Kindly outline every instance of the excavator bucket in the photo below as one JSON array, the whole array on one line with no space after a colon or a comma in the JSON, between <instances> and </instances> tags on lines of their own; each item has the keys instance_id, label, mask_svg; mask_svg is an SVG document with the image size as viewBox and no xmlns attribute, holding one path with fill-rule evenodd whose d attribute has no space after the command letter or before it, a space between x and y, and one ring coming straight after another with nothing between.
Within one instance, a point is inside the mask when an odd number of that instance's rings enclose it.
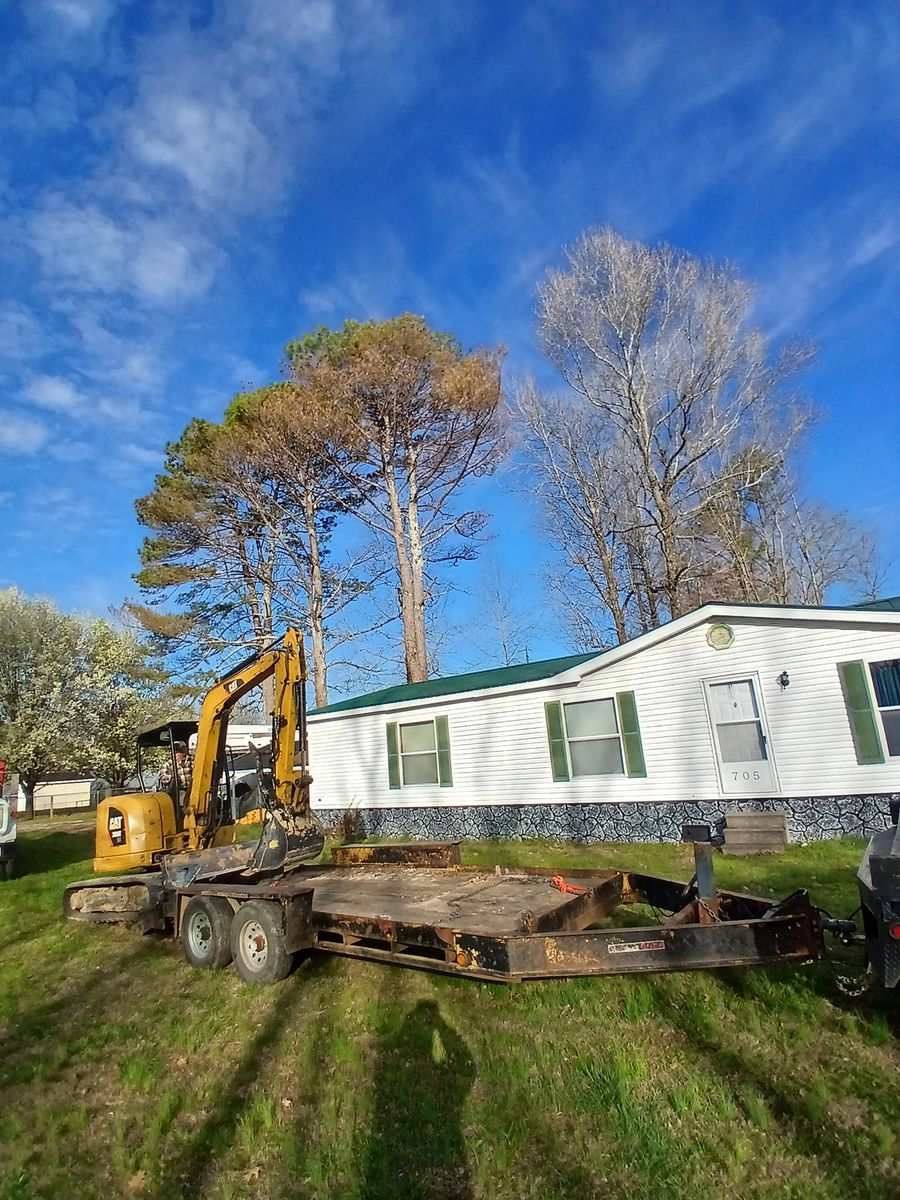
<instances>
[{"instance_id":1,"label":"excavator bucket","mask_svg":"<svg viewBox=\"0 0 900 1200\"><path fill-rule=\"evenodd\" d=\"M237 875L251 879L277 874L319 857L324 846L324 834L317 821L311 815L293 812L279 806L269 812L258 841L225 845L166 856L162 862L163 877L171 887L185 887L193 883Z\"/></svg>"},{"instance_id":2,"label":"excavator bucket","mask_svg":"<svg viewBox=\"0 0 900 1200\"><path fill-rule=\"evenodd\" d=\"M267 873L275 871L289 870L303 862L308 862L320 855L324 847L324 834L317 821L309 815L278 807L271 811L265 823L250 866L247 873Z\"/></svg>"}]
</instances>

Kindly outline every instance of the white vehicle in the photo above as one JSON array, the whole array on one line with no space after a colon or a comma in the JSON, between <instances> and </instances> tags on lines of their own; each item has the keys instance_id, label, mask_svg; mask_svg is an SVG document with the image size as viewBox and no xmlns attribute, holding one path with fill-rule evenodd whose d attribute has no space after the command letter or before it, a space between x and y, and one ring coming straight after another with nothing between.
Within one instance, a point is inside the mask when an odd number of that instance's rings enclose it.
<instances>
[{"instance_id":1,"label":"white vehicle","mask_svg":"<svg viewBox=\"0 0 900 1200\"><path fill-rule=\"evenodd\" d=\"M0 880L8 880L12 877L13 862L17 832L17 827L10 800L0 796Z\"/></svg>"}]
</instances>

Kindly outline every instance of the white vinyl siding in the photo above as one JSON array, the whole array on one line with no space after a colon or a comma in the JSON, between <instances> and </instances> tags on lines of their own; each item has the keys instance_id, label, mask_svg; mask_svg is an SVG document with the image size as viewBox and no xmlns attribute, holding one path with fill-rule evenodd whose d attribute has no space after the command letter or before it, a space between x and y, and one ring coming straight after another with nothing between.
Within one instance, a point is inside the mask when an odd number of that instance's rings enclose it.
<instances>
[{"instance_id":1,"label":"white vinyl siding","mask_svg":"<svg viewBox=\"0 0 900 1200\"><path fill-rule=\"evenodd\" d=\"M514 805L644 801L662 803L705 801L723 797L712 727L702 683L755 678L777 774L773 796L846 795L900 791L900 757L881 764L859 765L837 666L850 659L873 663L900 658L900 622L878 622L769 618L761 613L727 614L736 636L730 648L716 652L705 640L711 618L605 665L599 656L590 674L562 686L550 679L525 688L478 695L462 694L369 711L339 712L309 719L314 806L326 808L462 805ZM647 778L578 776L564 782L553 781L544 703L572 704L602 699L633 690L639 711ZM452 718L453 788L432 784L389 790L385 722L412 723L432 720L444 712ZM783 689L777 680L787 670L791 684Z\"/></svg>"},{"instance_id":2,"label":"white vinyl siding","mask_svg":"<svg viewBox=\"0 0 900 1200\"><path fill-rule=\"evenodd\" d=\"M614 699L605 699L564 704L565 728L572 777L595 775L619 775L624 773L622 751Z\"/></svg>"}]
</instances>

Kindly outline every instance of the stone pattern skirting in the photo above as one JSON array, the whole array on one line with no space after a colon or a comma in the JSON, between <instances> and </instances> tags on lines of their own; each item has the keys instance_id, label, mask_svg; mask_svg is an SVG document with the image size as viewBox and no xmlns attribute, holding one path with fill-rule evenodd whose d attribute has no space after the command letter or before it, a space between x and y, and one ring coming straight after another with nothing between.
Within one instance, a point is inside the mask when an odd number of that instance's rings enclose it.
<instances>
[{"instance_id":1,"label":"stone pattern skirting","mask_svg":"<svg viewBox=\"0 0 900 1200\"><path fill-rule=\"evenodd\" d=\"M867 835L890 824L889 801L900 798L900 793L877 794L747 800L717 800L665 804L654 802L475 806L369 809L360 807L349 810L316 809L317 818L327 827L342 825L351 836L370 836L432 840L504 838L542 838L587 843L598 841L664 842L680 841L682 824L707 823L721 836L727 811L785 811L789 841L802 843L839 837L846 834Z\"/></svg>"}]
</instances>

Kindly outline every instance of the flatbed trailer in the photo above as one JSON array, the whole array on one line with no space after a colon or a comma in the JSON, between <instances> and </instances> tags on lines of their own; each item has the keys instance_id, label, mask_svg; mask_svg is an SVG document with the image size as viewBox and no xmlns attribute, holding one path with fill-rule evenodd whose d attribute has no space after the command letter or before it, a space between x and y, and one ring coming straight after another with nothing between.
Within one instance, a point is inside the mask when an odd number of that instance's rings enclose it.
<instances>
[{"instance_id":1,"label":"flatbed trailer","mask_svg":"<svg viewBox=\"0 0 900 1200\"><path fill-rule=\"evenodd\" d=\"M717 889L713 876L711 845L695 843L695 875L687 884L638 872L611 869L463 868L456 843L418 843L399 846L338 847L332 864L302 866L269 879L191 878L189 872L123 877L146 891L147 903L124 904L116 917L92 902L94 888L113 881L87 881L67 889L66 915L85 920L125 919L144 928L169 929L180 936L189 960L198 966L218 966L232 958L244 979L270 982L285 976L297 952L322 952L498 982L545 978L754 966L823 957L823 921L804 890L777 901ZM649 909L647 923L623 923L621 910L632 905ZM211 940L220 946L216 961L204 961L201 951Z\"/></svg>"}]
</instances>

